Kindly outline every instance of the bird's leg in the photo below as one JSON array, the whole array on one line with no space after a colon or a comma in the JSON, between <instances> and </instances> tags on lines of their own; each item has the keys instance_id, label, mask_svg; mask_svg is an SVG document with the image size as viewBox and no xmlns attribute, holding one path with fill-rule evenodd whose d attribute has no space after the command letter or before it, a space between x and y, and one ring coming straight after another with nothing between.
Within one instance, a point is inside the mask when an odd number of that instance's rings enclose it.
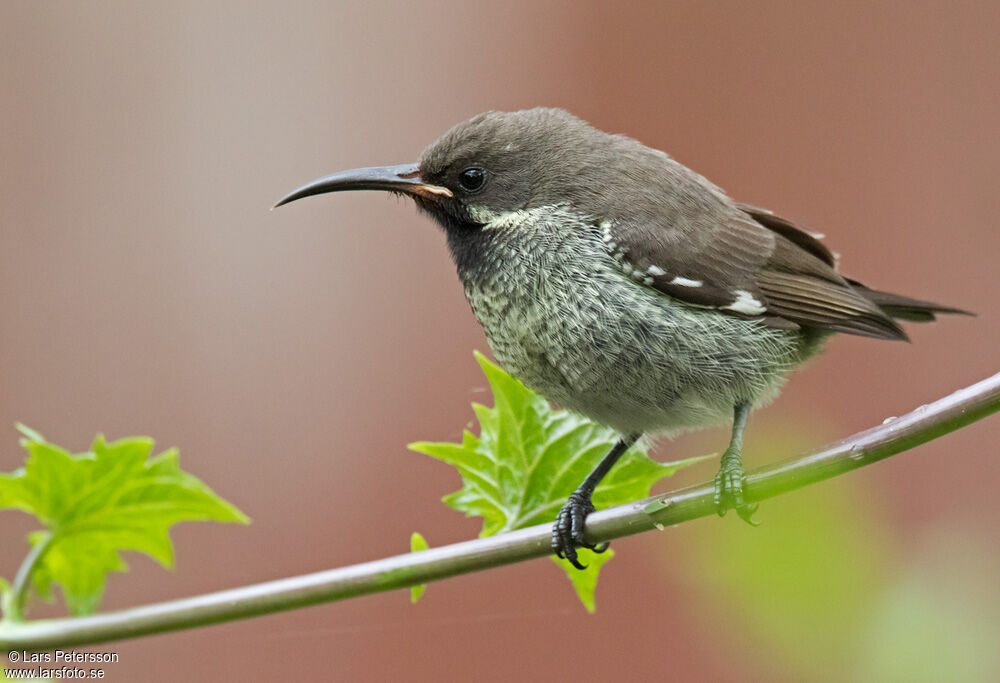
<instances>
[{"instance_id":1,"label":"bird's leg","mask_svg":"<svg viewBox=\"0 0 1000 683\"><path fill-rule=\"evenodd\" d=\"M577 547L584 547L598 553L605 552L610 544L590 545L586 544L584 536L584 526L587 515L595 510L591 497L596 487L619 459L639 438L640 434L632 434L619 439L594 469L570 496L557 515L553 528L551 540L552 548L556 556L567 560L576 568L582 570L587 567L578 561Z\"/></svg>"},{"instance_id":2,"label":"bird's leg","mask_svg":"<svg viewBox=\"0 0 1000 683\"><path fill-rule=\"evenodd\" d=\"M743 520L754 526L758 525L752 518L758 506L755 504L749 505L744 502L743 487L746 475L742 465L742 455L743 435L750 409L748 401L735 405L731 440L728 447L722 456L719 471L715 478L715 496L714 500L719 516L724 516L729 509L734 508Z\"/></svg>"}]
</instances>

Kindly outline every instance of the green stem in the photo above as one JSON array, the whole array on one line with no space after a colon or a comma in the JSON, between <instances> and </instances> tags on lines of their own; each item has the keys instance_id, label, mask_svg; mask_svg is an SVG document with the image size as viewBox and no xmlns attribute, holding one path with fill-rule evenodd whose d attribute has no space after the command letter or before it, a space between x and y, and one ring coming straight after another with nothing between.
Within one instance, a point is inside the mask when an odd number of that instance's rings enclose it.
<instances>
[{"instance_id":1,"label":"green stem","mask_svg":"<svg viewBox=\"0 0 1000 683\"><path fill-rule=\"evenodd\" d=\"M23 621L28 594L30 590L32 576L35 569L50 546L55 536L55 532L45 532L43 538L34 544L20 566L11 589L13 596L11 613L4 616L9 620L18 622Z\"/></svg>"},{"instance_id":2,"label":"green stem","mask_svg":"<svg viewBox=\"0 0 1000 683\"><path fill-rule=\"evenodd\" d=\"M99 643L214 624L412 586L549 555L551 523L493 536L321 572L98 615L17 623L0 623L0 652L16 650L36 651ZM746 479L745 496L748 502L759 501L839 475L895 455L1000 411L1000 373L912 412L798 458L756 470ZM713 482L706 483L593 513L587 518L586 539L590 545L715 514Z\"/></svg>"}]
</instances>

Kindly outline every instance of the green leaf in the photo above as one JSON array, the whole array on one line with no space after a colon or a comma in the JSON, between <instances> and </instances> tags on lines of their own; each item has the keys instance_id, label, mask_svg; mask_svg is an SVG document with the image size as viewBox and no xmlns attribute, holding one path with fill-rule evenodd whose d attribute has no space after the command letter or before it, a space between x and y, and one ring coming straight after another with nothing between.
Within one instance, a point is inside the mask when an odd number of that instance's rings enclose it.
<instances>
[{"instance_id":1,"label":"green leaf","mask_svg":"<svg viewBox=\"0 0 1000 683\"><path fill-rule=\"evenodd\" d=\"M592 614L596 612L595 593L598 575L603 565L615 555L614 550L609 549L602 553L597 553L582 547L578 552L578 559L587 569L579 570L566 560L554 556L550 558L562 568L573 585L579 598L588 612Z\"/></svg>"},{"instance_id":2,"label":"green leaf","mask_svg":"<svg viewBox=\"0 0 1000 683\"><path fill-rule=\"evenodd\" d=\"M35 592L43 599L51 595L51 583L58 583L72 615L86 614L95 610L103 594L107 572L128 570L119 552L128 550L145 553L166 567L173 567L174 555L169 528L180 521L207 520L247 524L250 519L195 477L180 469L177 451L172 449L151 458L154 440L144 437L131 437L108 443L99 435L88 452L75 455L43 439L39 434L19 425L28 457L24 467L12 473L0 473L0 508L19 509L37 517L48 529L30 534L27 541L33 546L47 542L30 575Z\"/></svg>"},{"instance_id":3,"label":"green leaf","mask_svg":"<svg viewBox=\"0 0 1000 683\"><path fill-rule=\"evenodd\" d=\"M551 409L545 400L477 352L476 356L493 393L494 408L474 404L473 409L480 424L479 436L465 430L461 443L414 442L409 448L454 466L461 476L463 487L442 499L448 506L471 517L483 517L482 537L553 521L563 503L619 438L616 432L568 411ZM668 464L658 463L650 459L644 444L638 444L626 452L597 489L593 498L596 507L601 508L631 502L648 496L652 485L699 458ZM579 576L570 575L581 601L592 612L594 587L599 569L611 556L592 555L591 567Z\"/></svg>"},{"instance_id":4,"label":"green leaf","mask_svg":"<svg viewBox=\"0 0 1000 683\"><path fill-rule=\"evenodd\" d=\"M413 532L410 541L410 546L411 552L418 552L429 549L428 543L421 534L417 532ZM416 604L426 590L426 584L411 586L411 603Z\"/></svg>"}]
</instances>

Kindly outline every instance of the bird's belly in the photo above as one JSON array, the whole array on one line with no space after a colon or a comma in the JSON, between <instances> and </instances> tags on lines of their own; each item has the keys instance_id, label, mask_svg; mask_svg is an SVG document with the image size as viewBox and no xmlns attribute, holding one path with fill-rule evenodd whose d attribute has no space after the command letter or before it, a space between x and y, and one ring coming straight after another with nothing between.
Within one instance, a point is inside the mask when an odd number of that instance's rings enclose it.
<instances>
[{"instance_id":1,"label":"bird's belly","mask_svg":"<svg viewBox=\"0 0 1000 683\"><path fill-rule=\"evenodd\" d=\"M744 400L758 405L775 397L799 342L796 334L768 329L759 323L686 306L608 270L582 278L565 274L525 283L496 286L466 286L466 294L498 361L512 374L555 403L624 432L670 432L714 425L731 418L734 405Z\"/></svg>"}]
</instances>

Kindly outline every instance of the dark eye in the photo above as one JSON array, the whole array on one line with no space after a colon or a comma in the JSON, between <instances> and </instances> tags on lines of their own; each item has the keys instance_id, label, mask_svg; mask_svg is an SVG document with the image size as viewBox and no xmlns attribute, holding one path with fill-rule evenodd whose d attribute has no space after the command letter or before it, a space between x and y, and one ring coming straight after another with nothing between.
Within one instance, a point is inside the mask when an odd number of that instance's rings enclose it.
<instances>
[{"instance_id":1,"label":"dark eye","mask_svg":"<svg viewBox=\"0 0 1000 683\"><path fill-rule=\"evenodd\" d=\"M470 167L461 172L458 177L459 183L465 191L473 192L479 190L484 184L486 175L484 169L477 167Z\"/></svg>"}]
</instances>

